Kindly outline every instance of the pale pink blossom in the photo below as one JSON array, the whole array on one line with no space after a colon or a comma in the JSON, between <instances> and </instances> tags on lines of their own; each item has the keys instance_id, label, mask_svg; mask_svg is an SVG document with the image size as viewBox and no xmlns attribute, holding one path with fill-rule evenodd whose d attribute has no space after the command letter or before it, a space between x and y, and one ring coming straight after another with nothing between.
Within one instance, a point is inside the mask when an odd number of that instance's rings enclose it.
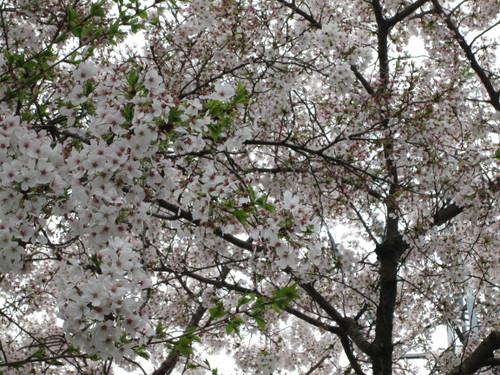
<instances>
[{"instance_id":1,"label":"pale pink blossom","mask_svg":"<svg viewBox=\"0 0 500 375\"><path fill-rule=\"evenodd\" d=\"M236 92L235 90L231 85L227 84L220 84L219 82L215 82L214 92L206 97L208 99L214 100L218 100L224 102L228 101L234 96Z\"/></svg>"},{"instance_id":2,"label":"pale pink blossom","mask_svg":"<svg viewBox=\"0 0 500 375\"><path fill-rule=\"evenodd\" d=\"M84 63L80 63L77 68L73 71L73 77L77 82L84 83L88 80L94 77L98 70L98 67L94 64L90 62L86 62Z\"/></svg>"}]
</instances>

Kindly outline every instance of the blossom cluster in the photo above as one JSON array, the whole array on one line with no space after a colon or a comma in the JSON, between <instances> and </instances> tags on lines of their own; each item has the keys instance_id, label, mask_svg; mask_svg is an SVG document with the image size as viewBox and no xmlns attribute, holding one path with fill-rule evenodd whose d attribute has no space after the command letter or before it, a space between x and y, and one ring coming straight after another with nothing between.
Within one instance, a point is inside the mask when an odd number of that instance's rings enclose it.
<instances>
[{"instance_id":1,"label":"blossom cluster","mask_svg":"<svg viewBox=\"0 0 500 375\"><path fill-rule=\"evenodd\" d=\"M381 8L365 1L264 2L252 0L155 2L142 9L138 1L4 1L1 7L0 64L0 236L1 366L19 367L28 363L35 372L58 366L102 373L111 360L118 363L149 351L153 362L187 356L189 369L204 362L194 351L193 341L230 351L245 347L234 355L242 371L261 373L307 371L317 365L325 372L346 372L339 360L342 351L351 350L360 367L368 366L372 344L380 323L393 322L393 358L402 358L412 347L433 354L430 331L442 323L458 327L463 319L458 301L465 295L474 295L479 335L498 328L499 308L488 299L499 296L499 118L489 74L477 74L463 50L466 37L457 48L450 22L475 33L477 63L493 76L500 74L491 61L495 43L487 37L497 21L498 1L463 1L447 20L435 8L450 1L416 2L417 11L396 0L385 1ZM458 356L452 349L429 357L429 361L451 371ZM135 50L120 44L127 34L139 32L143 43ZM419 37L425 46L423 56L412 56L411 37ZM296 287L295 301L274 299L274 295ZM381 272L396 251L401 251L391 260L399 267L393 272ZM375 316L385 306L393 307L386 320ZM31 317L47 313L49 328ZM461 346L456 351L464 358L472 349ZM393 285L393 301L381 301Z\"/></svg>"},{"instance_id":2,"label":"blossom cluster","mask_svg":"<svg viewBox=\"0 0 500 375\"><path fill-rule=\"evenodd\" d=\"M119 361L124 357L134 357L133 348L138 346L136 339L144 340L152 334L148 318L142 312L146 290L151 286L150 279L141 266L140 255L134 250L130 244L119 238L112 238L106 247L93 254L86 265L73 264L66 269L67 275L61 275L58 299L60 318L64 320L63 328L70 335L73 346L82 348L86 353L104 358L112 357ZM94 269L93 275L89 275L85 269Z\"/></svg>"}]
</instances>

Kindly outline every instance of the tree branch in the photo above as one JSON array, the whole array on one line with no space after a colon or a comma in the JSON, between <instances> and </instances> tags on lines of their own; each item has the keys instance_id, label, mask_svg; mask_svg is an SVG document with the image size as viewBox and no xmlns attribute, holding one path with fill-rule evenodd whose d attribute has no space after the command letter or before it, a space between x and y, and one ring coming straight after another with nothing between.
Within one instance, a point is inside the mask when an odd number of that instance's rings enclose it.
<instances>
[{"instance_id":1,"label":"tree branch","mask_svg":"<svg viewBox=\"0 0 500 375\"><path fill-rule=\"evenodd\" d=\"M256 290L229 283L223 280L215 280L184 269L181 274L199 281L204 284L212 285L220 289L224 289L238 292L244 294L253 294L259 297L266 297L265 295ZM321 320L310 316L305 313L288 306L284 310L290 314L316 327L341 336L346 335L345 331L339 327L332 326L327 324ZM173 272L175 271L167 267L162 267L153 269L159 272Z\"/></svg>"},{"instance_id":2,"label":"tree branch","mask_svg":"<svg viewBox=\"0 0 500 375\"><path fill-rule=\"evenodd\" d=\"M433 221L434 226L439 226L445 223L453 218L462 212L463 212L464 208L459 206L454 203L450 203L437 211L433 218L434 222Z\"/></svg>"},{"instance_id":3,"label":"tree branch","mask_svg":"<svg viewBox=\"0 0 500 375\"><path fill-rule=\"evenodd\" d=\"M313 299L341 328L331 327L329 330L334 333L341 335L345 332L360 349L366 354L371 356L372 350L371 345L366 339L362 333L358 325L354 319L346 318L339 314L334 307L329 304L319 292L310 284L301 283L300 285ZM190 212L183 210L179 207L163 200L157 200L160 207L164 208L176 214L178 218L182 218L196 225L202 224L199 220L194 220ZM243 241L229 234L223 234L220 228L215 228L213 233L234 245L247 250L253 251L254 247L250 241ZM255 293L255 291L238 286L232 286L222 281L215 284L213 280L194 274L185 272L183 273L200 281L227 288L232 288L243 293ZM288 307L286 311L312 324L326 328L324 324L298 311L288 310ZM257 247L255 251L260 251L265 250L261 247Z\"/></svg>"},{"instance_id":4,"label":"tree branch","mask_svg":"<svg viewBox=\"0 0 500 375\"><path fill-rule=\"evenodd\" d=\"M354 355L353 351L352 350L350 342L347 336L345 335L346 336L341 336L341 342L344 349L346 355L352 367L356 374L357 375L365 375L365 374L362 369Z\"/></svg>"},{"instance_id":5,"label":"tree branch","mask_svg":"<svg viewBox=\"0 0 500 375\"><path fill-rule=\"evenodd\" d=\"M331 357L328 355L327 355L323 357L314 365L304 374L307 375L311 375L316 369L320 368L321 364L327 359Z\"/></svg>"},{"instance_id":6,"label":"tree branch","mask_svg":"<svg viewBox=\"0 0 500 375\"><path fill-rule=\"evenodd\" d=\"M490 365L491 359L493 359L494 351L500 349L500 331L493 331L488 335L474 351L464 361L449 372L448 375L470 375L477 371L483 367Z\"/></svg>"},{"instance_id":7,"label":"tree branch","mask_svg":"<svg viewBox=\"0 0 500 375\"><path fill-rule=\"evenodd\" d=\"M390 26L388 22L383 15L383 11L382 6L379 0L373 0L372 5L374 12L378 28L377 32L378 44L379 70L379 74L383 91L385 90L387 83L389 72L388 47L388 37L390 30L391 24Z\"/></svg>"},{"instance_id":8,"label":"tree branch","mask_svg":"<svg viewBox=\"0 0 500 375\"><path fill-rule=\"evenodd\" d=\"M353 342L357 345L360 350L371 357L373 354L373 347L366 339L357 323L354 319L344 317L316 290L312 284L308 283L299 283L302 289L306 291L321 308L343 329L344 329Z\"/></svg>"},{"instance_id":9,"label":"tree branch","mask_svg":"<svg viewBox=\"0 0 500 375\"><path fill-rule=\"evenodd\" d=\"M372 96L376 95L375 94L375 92L373 89L370 84L361 73L360 73L355 65L351 65L350 67L352 72L353 72L358 80L363 86L368 93Z\"/></svg>"},{"instance_id":10,"label":"tree branch","mask_svg":"<svg viewBox=\"0 0 500 375\"><path fill-rule=\"evenodd\" d=\"M421 7L426 3L430 1L431 0L419 0L414 3L411 4L400 12L391 18L387 20L387 23L391 26L393 26L404 19L409 16L414 12Z\"/></svg>"},{"instance_id":11,"label":"tree branch","mask_svg":"<svg viewBox=\"0 0 500 375\"><path fill-rule=\"evenodd\" d=\"M318 29L321 29L322 27L321 23L316 20L313 16L305 12L299 8L295 5L295 1L291 2L288 2L284 0L276 0L280 3L281 3L290 9L294 12L300 15L305 19L310 22L311 26Z\"/></svg>"},{"instance_id":12,"label":"tree branch","mask_svg":"<svg viewBox=\"0 0 500 375\"><path fill-rule=\"evenodd\" d=\"M187 84L180 90L179 99L183 99L197 92L201 89L205 87L228 74L232 73L246 66L250 65L249 61L246 63L242 63L238 65L228 69L224 69L222 72L217 75L212 77L203 83L197 86L188 92L184 93L182 92L193 82L191 81ZM256 62L258 61L253 61Z\"/></svg>"},{"instance_id":13,"label":"tree branch","mask_svg":"<svg viewBox=\"0 0 500 375\"><path fill-rule=\"evenodd\" d=\"M169 354L166 360L161 364L159 368L154 371L152 375L167 375L171 374L175 367L181 355L178 350L172 350ZM190 329L193 327L198 327L199 323L208 309L201 304L199 304L198 308L191 318L189 322L184 331L184 334L188 334ZM224 269L219 276L220 281L222 281L226 278L229 273L229 269Z\"/></svg>"},{"instance_id":14,"label":"tree branch","mask_svg":"<svg viewBox=\"0 0 500 375\"><path fill-rule=\"evenodd\" d=\"M438 226L443 224L457 216L467 208L471 206L459 206L455 203L449 203L440 209L434 214L433 219L433 225ZM493 192L496 193L500 191L500 175L497 178L489 183L488 189Z\"/></svg>"},{"instance_id":15,"label":"tree branch","mask_svg":"<svg viewBox=\"0 0 500 375\"><path fill-rule=\"evenodd\" d=\"M178 206L164 200L160 199L156 201L160 207L165 209L175 214L175 216L168 217L171 220L183 219L190 222L195 225L199 226L202 224L200 220L194 220L192 214L188 211L182 209ZM262 251L265 249L260 246L254 247L251 241L245 241L238 238L230 234L225 233L219 228L214 228L214 234L219 237L236 246L242 249L253 251Z\"/></svg>"},{"instance_id":16,"label":"tree branch","mask_svg":"<svg viewBox=\"0 0 500 375\"><path fill-rule=\"evenodd\" d=\"M472 68L480 79L490 98L490 102L497 111L500 111L500 92L495 90L490 79L483 68L479 64L473 52L471 47L460 32L458 28L451 19L445 12L438 0L432 0L432 1L437 13L443 16L447 27L454 35L470 64Z\"/></svg>"},{"instance_id":17,"label":"tree branch","mask_svg":"<svg viewBox=\"0 0 500 375\"><path fill-rule=\"evenodd\" d=\"M172 350L165 361L163 361L159 368L154 371L152 375L167 375L171 374L174 369L181 355L177 350ZM188 330L189 328L198 326L198 325L201 320L207 309L200 304L197 310L191 319L184 331L185 334L189 333Z\"/></svg>"}]
</instances>

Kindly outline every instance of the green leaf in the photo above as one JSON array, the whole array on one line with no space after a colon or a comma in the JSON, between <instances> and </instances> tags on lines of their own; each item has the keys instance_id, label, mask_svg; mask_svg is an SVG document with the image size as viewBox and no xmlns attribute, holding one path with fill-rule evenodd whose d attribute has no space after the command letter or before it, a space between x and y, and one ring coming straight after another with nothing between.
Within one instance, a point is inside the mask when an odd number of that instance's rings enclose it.
<instances>
[{"instance_id":1,"label":"green leaf","mask_svg":"<svg viewBox=\"0 0 500 375\"><path fill-rule=\"evenodd\" d=\"M161 322L160 322L158 326L156 327L155 331L156 335L160 336L164 336L165 335L164 328Z\"/></svg>"},{"instance_id":2,"label":"green leaf","mask_svg":"<svg viewBox=\"0 0 500 375\"><path fill-rule=\"evenodd\" d=\"M57 366L62 366L66 365L64 363L57 360L51 360L48 362L50 365Z\"/></svg>"},{"instance_id":3,"label":"green leaf","mask_svg":"<svg viewBox=\"0 0 500 375\"><path fill-rule=\"evenodd\" d=\"M159 23L159 19L158 16L153 16L151 20L150 19L150 24L153 26L158 27Z\"/></svg>"},{"instance_id":4,"label":"green leaf","mask_svg":"<svg viewBox=\"0 0 500 375\"><path fill-rule=\"evenodd\" d=\"M266 329L266 323L260 316L256 315L252 315L252 317L261 329L264 330Z\"/></svg>"},{"instance_id":5,"label":"green leaf","mask_svg":"<svg viewBox=\"0 0 500 375\"><path fill-rule=\"evenodd\" d=\"M275 294L271 300L271 306L278 314L282 310L286 308L293 300L300 298L297 292L297 283L294 283L293 285L283 288L277 292Z\"/></svg>"},{"instance_id":6,"label":"green leaf","mask_svg":"<svg viewBox=\"0 0 500 375\"><path fill-rule=\"evenodd\" d=\"M169 141L165 140L161 140L158 145L158 148L159 152L163 153L167 153L170 150L171 144Z\"/></svg>"},{"instance_id":7,"label":"green leaf","mask_svg":"<svg viewBox=\"0 0 500 375\"><path fill-rule=\"evenodd\" d=\"M7 87L7 91L6 100L8 101L18 97L18 94L9 87Z\"/></svg>"},{"instance_id":8,"label":"green leaf","mask_svg":"<svg viewBox=\"0 0 500 375\"><path fill-rule=\"evenodd\" d=\"M95 3L91 5L90 14L92 16L101 17L105 17L105 9L101 6L105 3L103 2L98 2L100 3Z\"/></svg>"},{"instance_id":9,"label":"green leaf","mask_svg":"<svg viewBox=\"0 0 500 375\"><path fill-rule=\"evenodd\" d=\"M80 19L78 18L80 18L78 13L76 9L71 8L71 6L68 6L67 12L68 16L68 22L70 25L71 26L75 25L75 21Z\"/></svg>"},{"instance_id":10,"label":"green leaf","mask_svg":"<svg viewBox=\"0 0 500 375\"><path fill-rule=\"evenodd\" d=\"M23 368L24 368L27 363L27 362L22 361L24 362L12 364L10 366L15 369L17 370Z\"/></svg>"},{"instance_id":11,"label":"green leaf","mask_svg":"<svg viewBox=\"0 0 500 375\"><path fill-rule=\"evenodd\" d=\"M71 345L64 351L69 354L77 353L81 350L78 348L76 348Z\"/></svg>"},{"instance_id":12,"label":"green leaf","mask_svg":"<svg viewBox=\"0 0 500 375\"><path fill-rule=\"evenodd\" d=\"M69 35L67 34L62 34L56 39L55 44L58 44L65 41L69 38Z\"/></svg>"},{"instance_id":13,"label":"green leaf","mask_svg":"<svg viewBox=\"0 0 500 375\"><path fill-rule=\"evenodd\" d=\"M82 32L82 27L80 26L76 27L75 27L71 29L71 33L76 37L81 38Z\"/></svg>"},{"instance_id":14,"label":"green leaf","mask_svg":"<svg viewBox=\"0 0 500 375\"><path fill-rule=\"evenodd\" d=\"M193 351L191 347L183 345L177 345L176 348L179 352L182 355L187 357L188 356L191 354L193 354Z\"/></svg>"},{"instance_id":15,"label":"green leaf","mask_svg":"<svg viewBox=\"0 0 500 375\"><path fill-rule=\"evenodd\" d=\"M234 104L235 103L244 104L248 104L249 102L248 93L246 89L246 86L239 82L237 88L237 93L233 99Z\"/></svg>"},{"instance_id":16,"label":"green leaf","mask_svg":"<svg viewBox=\"0 0 500 375\"><path fill-rule=\"evenodd\" d=\"M22 54L16 54L12 55L12 62L14 66L19 67L23 65L24 65L25 61L25 57L24 53L20 53Z\"/></svg>"},{"instance_id":17,"label":"green leaf","mask_svg":"<svg viewBox=\"0 0 500 375\"><path fill-rule=\"evenodd\" d=\"M252 201L255 201L256 197L255 199L255 193L252 187L252 186L249 185L248 188L250 196Z\"/></svg>"},{"instance_id":18,"label":"green leaf","mask_svg":"<svg viewBox=\"0 0 500 375\"><path fill-rule=\"evenodd\" d=\"M181 117L184 112L184 111L177 108L172 108L169 113L167 123L167 125L174 127L174 128L179 125L182 121Z\"/></svg>"},{"instance_id":19,"label":"green leaf","mask_svg":"<svg viewBox=\"0 0 500 375\"><path fill-rule=\"evenodd\" d=\"M212 308L209 309L210 319L210 320L214 320L220 318L221 318L228 314L228 312L224 310L224 307L222 302L220 302L216 307Z\"/></svg>"},{"instance_id":20,"label":"green leaf","mask_svg":"<svg viewBox=\"0 0 500 375\"><path fill-rule=\"evenodd\" d=\"M122 112L123 115L127 122L132 122L134 115L134 108L132 104L131 104L124 106L121 112Z\"/></svg>"},{"instance_id":21,"label":"green leaf","mask_svg":"<svg viewBox=\"0 0 500 375\"><path fill-rule=\"evenodd\" d=\"M217 141L219 137L222 132L222 128L220 124L218 123L214 124L209 124L208 127L210 132L210 136L214 142L218 142Z\"/></svg>"},{"instance_id":22,"label":"green leaf","mask_svg":"<svg viewBox=\"0 0 500 375\"><path fill-rule=\"evenodd\" d=\"M83 94L85 96L89 96L95 89L91 80L87 80L89 81L86 81L86 85L84 89Z\"/></svg>"},{"instance_id":23,"label":"green leaf","mask_svg":"<svg viewBox=\"0 0 500 375\"><path fill-rule=\"evenodd\" d=\"M76 348L72 345L70 345L64 352L70 354L77 353L81 350L78 348Z\"/></svg>"},{"instance_id":24,"label":"green leaf","mask_svg":"<svg viewBox=\"0 0 500 375\"><path fill-rule=\"evenodd\" d=\"M277 313L280 313L282 309L281 309L279 305L274 303L275 304L271 304L272 309Z\"/></svg>"},{"instance_id":25,"label":"green leaf","mask_svg":"<svg viewBox=\"0 0 500 375\"><path fill-rule=\"evenodd\" d=\"M273 298L273 300L276 299L281 299L291 301L299 298L299 296L297 292L297 283L294 283L293 285L286 287L283 288L277 292Z\"/></svg>"},{"instance_id":26,"label":"green leaf","mask_svg":"<svg viewBox=\"0 0 500 375\"><path fill-rule=\"evenodd\" d=\"M225 328L228 335L232 333L234 331L239 337L240 335L239 329L240 325L244 324L244 321L240 318L233 318L235 319L230 320L226 326Z\"/></svg>"},{"instance_id":27,"label":"green leaf","mask_svg":"<svg viewBox=\"0 0 500 375\"><path fill-rule=\"evenodd\" d=\"M51 58L55 56L53 52L49 46L48 48L38 54L38 59L41 60L46 60Z\"/></svg>"},{"instance_id":28,"label":"green leaf","mask_svg":"<svg viewBox=\"0 0 500 375\"><path fill-rule=\"evenodd\" d=\"M129 216L128 212L120 212L115 221L118 224L125 222Z\"/></svg>"},{"instance_id":29,"label":"green leaf","mask_svg":"<svg viewBox=\"0 0 500 375\"><path fill-rule=\"evenodd\" d=\"M98 259L97 254L93 254L89 256L89 260L98 267L100 267L100 266L103 262L103 261Z\"/></svg>"},{"instance_id":30,"label":"green leaf","mask_svg":"<svg viewBox=\"0 0 500 375\"><path fill-rule=\"evenodd\" d=\"M218 116L222 114L222 113L225 109L224 103L220 101L216 100L211 100L206 103L205 106L209 111L210 116Z\"/></svg>"},{"instance_id":31,"label":"green leaf","mask_svg":"<svg viewBox=\"0 0 500 375\"><path fill-rule=\"evenodd\" d=\"M265 304L266 302L266 298L264 297L260 297L256 300L255 304L258 306L261 306Z\"/></svg>"},{"instance_id":32,"label":"green leaf","mask_svg":"<svg viewBox=\"0 0 500 375\"><path fill-rule=\"evenodd\" d=\"M252 294L249 294L251 295L241 297L238 301L237 306L237 308L241 307L241 306L250 302L254 300L255 298L256 297Z\"/></svg>"},{"instance_id":33,"label":"green leaf","mask_svg":"<svg viewBox=\"0 0 500 375\"><path fill-rule=\"evenodd\" d=\"M132 340L127 339L127 335L125 332L120 338L120 342L126 344L133 342L132 341Z\"/></svg>"},{"instance_id":34,"label":"green leaf","mask_svg":"<svg viewBox=\"0 0 500 375\"><path fill-rule=\"evenodd\" d=\"M236 218L243 226L247 226L247 223L246 218L247 220L250 216L249 213L244 210L240 209L232 211L232 213Z\"/></svg>"},{"instance_id":35,"label":"green leaf","mask_svg":"<svg viewBox=\"0 0 500 375\"><path fill-rule=\"evenodd\" d=\"M130 86L134 86L137 84L139 77L137 73L133 71L132 71L128 74L127 78L127 82L128 82Z\"/></svg>"},{"instance_id":36,"label":"green leaf","mask_svg":"<svg viewBox=\"0 0 500 375\"><path fill-rule=\"evenodd\" d=\"M114 45L117 45L116 41L113 39L118 39L122 41L124 40L122 33L119 28L119 22L115 23L116 24L111 25L108 31L108 37L110 37L110 43Z\"/></svg>"},{"instance_id":37,"label":"green leaf","mask_svg":"<svg viewBox=\"0 0 500 375\"><path fill-rule=\"evenodd\" d=\"M133 34L136 34L139 30L144 29L145 29L145 26L141 24L133 23L131 26L131 30Z\"/></svg>"},{"instance_id":38,"label":"green leaf","mask_svg":"<svg viewBox=\"0 0 500 375\"><path fill-rule=\"evenodd\" d=\"M145 347L143 346L141 346L136 349L135 348L135 353L141 357L147 360L151 359L150 358L150 355L145 351Z\"/></svg>"},{"instance_id":39,"label":"green leaf","mask_svg":"<svg viewBox=\"0 0 500 375\"><path fill-rule=\"evenodd\" d=\"M32 356L33 357L40 359L44 358L45 348L41 348L35 352Z\"/></svg>"},{"instance_id":40,"label":"green leaf","mask_svg":"<svg viewBox=\"0 0 500 375\"><path fill-rule=\"evenodd\" d=\"M243 319L239 318L234 318L232 321L233 325L234 324L240 325L245 323L245 321Z\"/></svg>"},{"instance_id":41,"label":"green leaf","mask_svg":"<svg viewBox=\"0 0 500 375\"><path fill-rule=\"evenodd\" d=\"M186 357L193 353L192 344L195 341L201 343L200 337L191 333L198 329L198 327L194 326L186 330L187 334L179 338L172 349L178 351L182 355Z\"/></svg>"},{"instance_id":42,"label":"green leaf","mask_svg":"<svg viewBox=\"0 0 500 375\"><path fill-rule=\"evenodd\" d=\"M275 212L275 210L274 206L268 203L267 202L268 195L260 197L257 201L256 199L255 204L259 206L267 211L271 212Z\"/></svg>"}]
</instances>

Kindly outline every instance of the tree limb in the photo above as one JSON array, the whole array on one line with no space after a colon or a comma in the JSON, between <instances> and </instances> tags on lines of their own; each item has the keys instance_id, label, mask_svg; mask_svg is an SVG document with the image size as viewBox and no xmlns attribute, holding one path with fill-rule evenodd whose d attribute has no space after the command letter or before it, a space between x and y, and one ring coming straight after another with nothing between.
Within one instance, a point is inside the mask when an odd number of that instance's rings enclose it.
<instances>
[{"instance_id":1,"label":"tree limb","mask_svg":"<svg viewBox=\"0 0 500 375\"><path fill-rule=\"evenodd\" d=\"M291 2L288 2L284 0L276 0L280 3L281 3L290 9L294 12L300 15L305 19L310 22L311 26L315 28L320 29L322 28L321 22L319 22L311 15L302 10L295 5L295 1Z\"/></svg>"},{"instance_id":2,"label":"tree limb","mask_svg":"<svg viewBox=\"0 0 500 375\"><path fill-rule=\"evenodd\" d=\"M163 361L159 368L154 371L152 375L167 375L171 374L175 367L178 361L182 354L177 350L172 350L165 361ZM193 327L197 327L204 315L207 310L208 309L201 304L199 304L198 308L190 320L184 331L184 334L188 334L190 329ZM224 269L219 276L219 280L223 282L229 273L229 269Z\"/></svg>"},{"instance_id":3,"label":"tree limb","mask_svg":"<svg viewBox=\"0 0 500 375\"><path fill-rule=\"evenodd\" d=\"M479 64L474 53L473 54L472 49L453 21L451 20L450 15L445 14L444 10L437 0L432 0L435 9L438 14L442 15L447 26L454 36L464 53L472 68L480 79L490 98L490 102L497 111L500 111L500 92L496 91L490 79L483 68Z\"/></svg>"},{"instance_id":4,"label":"tree limb","mask_svg":"<svg viewBox=\"0 0 500 375\"><path fill-rule=\"evenodd\" d=\"M302 289L306 291L313 299L340 327L346 331L348 335L361 351L370 356L373 356L373 348L370 342L367 341L356 321L350 318L344 317L316 290L312 284L308 283L299 283Z\"/></svg>"},{"instance_id":5,"label":"tree limb","mask_svg":"<svg viewBox=\"0 0 500 375\"><path fill-rule=\"evenodd\" d=\"M396 24L412 14L414 12L421 7L426 3L430 1L431 0L419 0L414 3L411 4L400 12L399 12L391 18L387 20L388 24L392 26Z\"/></svg>"},{"instance_id":6,"label":"tree limb","mask_svg":"<svg viewBox=\"0 0 500 375\"><path fill-rule=\"evenodd\" d=\"M492 331L480 344L462 363L451 370L447 375L469 375L490 364L490 360L493 359L494 351L500 349L500 331ZM498 361L496 361L496 362L498 366Z\"/></svg>"}]
</instances>

